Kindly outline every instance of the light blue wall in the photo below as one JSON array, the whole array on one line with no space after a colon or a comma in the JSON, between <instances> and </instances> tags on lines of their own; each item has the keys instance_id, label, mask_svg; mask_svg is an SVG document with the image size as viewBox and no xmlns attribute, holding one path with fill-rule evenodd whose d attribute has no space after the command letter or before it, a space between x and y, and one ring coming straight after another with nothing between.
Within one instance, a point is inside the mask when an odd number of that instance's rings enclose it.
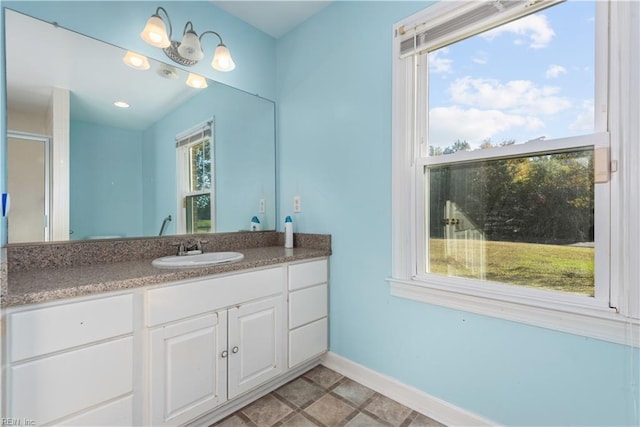
<instances>
[{"instance_id":1,"label":"light blue wall","mask_svg":"<svg viewBox=\"0 0 640 427\"><path fill-rule=\"evenodd\" d=\"M386 279L391 274L391 113L392 25L427 5L420 2L336 2L278 41L277 85L279 108L280 216L291 214L293 196L301 196L303 212L294 216L295 231L331 233L333 249L330 283L330 347L333 352L501 424L506 425L636 425L640 423L631 390L639 358L637 349L397 298L390 296Z\"/></svg>"},{"instance_id":2,"label":"light blue wall","mask_svg":"<svg viewBox=\"0 0 640 427\"><path fill-rule=\"evenodd\" d=\"M140 167L142 163L142 132L126 130L79 121L71 121L70 126L70 228L73 232L71 239L85 239L91 236L102 236L107 235L127 237L142 236L142 171Z\"/></svg>"},{"instance_id":3,"label":"light blue wall","mask_svg":"<svg viewBox=\"0 0 640 427\"><path fill-rule=\"evenodd\" d=\"M144 213L145 235L152 235L158 231L163 218L170 213L176 219L176 159L175 136L210 119L214 118L214 178L216 209L216 231L228 231L248 230L252 216L259 216L264 229L275 229L275 142L274 103L221 84L213 84L146 130L144 134ZM266 199L266 214L258 214L259 199ZM175 233L175 219L167 229L167 233Z\"/></svg>"}]
</instances>

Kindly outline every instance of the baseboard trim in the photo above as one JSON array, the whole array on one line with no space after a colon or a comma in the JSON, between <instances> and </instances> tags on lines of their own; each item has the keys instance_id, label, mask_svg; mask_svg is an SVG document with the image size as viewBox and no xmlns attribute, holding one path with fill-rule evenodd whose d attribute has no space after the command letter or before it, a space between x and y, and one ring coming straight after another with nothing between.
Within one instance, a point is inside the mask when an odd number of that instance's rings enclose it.
<instances>
[{"instance_id":1,"label":"baseboard trim","mask_svg":"<svg viewBox=\"0 0 640 427\"><path fill-rule=\"evenodd\" d=\"M497 424L417 389L336 354L328 351L321 359L321 364L359 383L439 422L449 426L496 426Z\"/></svg>"}]
</instances>

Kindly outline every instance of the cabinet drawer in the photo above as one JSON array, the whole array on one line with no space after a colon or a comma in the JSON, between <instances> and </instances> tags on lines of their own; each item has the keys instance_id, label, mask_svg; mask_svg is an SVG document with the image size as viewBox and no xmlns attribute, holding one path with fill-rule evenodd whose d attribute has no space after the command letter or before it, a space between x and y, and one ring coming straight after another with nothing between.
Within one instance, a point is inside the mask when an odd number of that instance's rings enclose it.
<instances>
[{"instance_id":1,"label":"cabinet drawer","mask_svg":"<svg viewBox=\"0 0 640 427\"><path fill-rule=\"evenodd\" d=\"M102 340L126 334L132 333L133 327L133 294L122 295L51 306L35 309L10 313L8 321L9 326L10 352L10 358L13 362Z\"/></svg>"},{"instance_id":2,"label":"cabinet drawer","mask_svg":"<svg viewBox=\"0 0 640 427\"><path fill-rule=\"evenodd\" d=\"M42 425L93 406L132 392L133 386L133 337L127 337L95 345L12 366L9 373L10 377L8 390L9 401L7 417L22 417L27 416Z\"/></svg>"},{"instance_id":3,"label":"cabinet drawer","mask_svg":"<svg viewBox=\"0 0 640 427\"><path fill-rule=\"evenodd\" d=\"M248 301L284 292L284 267L278 267L269 269L231 275L227 276L210 278L158 288L148 291L147 320L147 326L154 326L213 311Z\"/></svg>"},{"instance_id":4,"label":"cabinet drawer","mask_svg":"<svg viewBox=\"0 0 640 427\"><path fill-rule=\"evenodd\" d=\"M68 426L134 426L133 415L133 396L130 395L126 397L95 408L77 416L56 423L57 427Z\"/></svg>"},{"instance_id":5,"label":"cabinet drawer","mask_svg":"<svg viewBox=\"0 0 640 427\"><path fill-rule=\"evenodd\" d=\"M289 368L293 367L313 357L318 356L327 351L327 338L328 332L327 327L328 323L326 317L317 321L293 330L289 334Z\"/></svg>"},{"instance_id":6,"label":"cabinet drawer","mask_svg":"<svg viewBox=\"0 0 640 427\"><path fill-rule=\"evenodd\" d=\"M290 293L289 298L289 328L292 329L327 316L327 283L295 291Z\"/></svg>"},{"instance_id":7,"label":"cabinet drawer","mask_svg":"<svg viewBox=\"0 0 640 427\"><path fill-rule=\"evenodd\" d=\"M294 290L322 283L327 282L328 268L326 259L289 265L289 290Z\"/></svg>"}]
</instances>

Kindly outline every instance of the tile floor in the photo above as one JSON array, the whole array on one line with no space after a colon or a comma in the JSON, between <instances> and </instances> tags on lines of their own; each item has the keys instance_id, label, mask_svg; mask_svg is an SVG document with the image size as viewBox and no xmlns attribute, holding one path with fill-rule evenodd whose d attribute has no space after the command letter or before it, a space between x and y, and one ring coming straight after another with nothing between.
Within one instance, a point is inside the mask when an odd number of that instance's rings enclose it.
<instances>
[{"instance_id":1,"label":"tile floor","mask_svg":"<svg viewBox=\"0 0 640 427\"><path fill-rule=\"evenodd\" d=\"M315 427L368 427L389 426L410 427L443 426L443 425L396 402L326 367L320 365L269 394L252 403L214 425L216 427Z\"/></svg>"}]
</instances>

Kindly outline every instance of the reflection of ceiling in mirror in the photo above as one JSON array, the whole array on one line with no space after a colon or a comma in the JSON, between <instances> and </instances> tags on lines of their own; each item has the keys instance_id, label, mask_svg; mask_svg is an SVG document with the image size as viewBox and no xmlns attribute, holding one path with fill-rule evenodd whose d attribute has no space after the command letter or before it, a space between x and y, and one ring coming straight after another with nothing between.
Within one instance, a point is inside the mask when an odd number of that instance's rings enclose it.
<instances>
[{"instance_id":1,"label":"reflection of ceiling in mirror","mask_svg":"<svg viewBox=\"0 0 640 427\"><path fill-rule=\"evenodd\" d=\"M126 51L116 47L10 10L5 10L7 87L7 102L10 108L22 111L33 111L45 114L53 87L65 88L71 91L72 119L134 130L143 130L191 97L200 92L185 85L188 72L176 68L178 79L167 79L159 69L163 64L150 59L151 69L144 71L136 70L124 64L122 59ZM126 101L131 107L123 110L112 105L114 101Z\"/></svg>"}]
</instances>

